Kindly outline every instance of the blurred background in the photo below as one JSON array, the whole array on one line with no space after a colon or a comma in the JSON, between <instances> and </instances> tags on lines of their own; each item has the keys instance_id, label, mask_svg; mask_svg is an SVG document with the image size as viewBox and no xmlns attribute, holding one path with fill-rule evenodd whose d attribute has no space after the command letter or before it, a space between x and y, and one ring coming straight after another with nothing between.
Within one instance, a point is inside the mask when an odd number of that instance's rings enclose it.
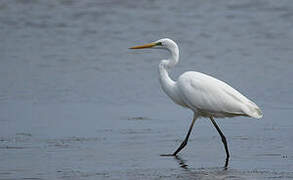
<instances>
[{"instance_id":1,"label":"blurred background","mask_svg":"<svg viewBox=\"0 0 293 180\"><path fill-rule=\"evenodd\" d=\"M1 0L0 5L0 174L0 179L193 179L265 179L270 178L293 179L293 123L291 115L293 111L293 30L293 4L291 0L251 0L235 1L189 0L185 1L173 0L143 0L139 1L121 0ZM216 119L227 138L231 154L230 164L228 170L223 170L225 154L220 137L207 119L197 121L187 148L180 155L180 159L160 157L160 154L172 152L180 143L184 137L192 118L192 112L176 105L164 94L159 85L157 67L161 59L168 57L167 52L155 50L130 51L128 47L151 42L164 37L170 38L178 43L180 50L180 62L170 73L174 80L182 73L189 70L199 71L216 77L226 82L258 104L265 115L260 121L249 118Z\"/></svg>"}]
</instances>

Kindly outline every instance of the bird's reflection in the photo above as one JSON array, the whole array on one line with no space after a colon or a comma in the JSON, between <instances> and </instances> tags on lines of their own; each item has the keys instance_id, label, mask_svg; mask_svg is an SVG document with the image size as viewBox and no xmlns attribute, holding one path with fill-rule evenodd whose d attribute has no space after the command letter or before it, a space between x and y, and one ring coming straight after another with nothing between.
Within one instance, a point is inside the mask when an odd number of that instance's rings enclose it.
<instances>
[{"instance_id":1,"label":"bird's reflection","mask_svg":"<svg viewBox=\"0 0 293 180\"><path fill-rule=\"evenodd\" d=\"M189 169L187 162L186 164L186 160L183 159L179 156L174 156L174 157L181 168L185 169L186 170L190 170L190 167ZM226 158L225 163L223 169L223 170L227 170L228 169L229 159L230 158Z\"/></svg>"},{"instance_id":2,"label":"bird's reflection","mask_svg":"<svg viewBox=\"0 0 293 180\"><path fill-rule=\"evenodd\" d=\"M226 177L228 177L231 172L232 171L229 171L227 167L228 165L229 159L226 159L225 162L224 167L210 167L202 168L204 167L198 168L194 168L190 166L192 165L187 163L188 161L183 159L179 156L174 156L174 158L178 164L179 166L179 167L184 169L185 170L181 172L182 177L184 177L184 179L190 179L194 180L201 179L226 179Z\"/></svg>"},{"instance_id":3,"label":"bird's reflection","mask_svg":"<svg viewBox=\"0 0 293 180\"><path fill-rule=\"evenodd\" d=\"M184 160L179 156L174 156L180 167L184 169L188 169L188 165L187 165L185 160Z\"/></svg>"},{"instance_id":4,"label":"bird's reflection","mask_svg":"<svg viewBox=\"0 0 293 180\"><path fill-rule=\"evenodd\" d=\"M174 156L178 163L181 168L188 169L188 164L187 166L185 159L184 161L181 157L177 156Z\"/></svg>"}]
</instances>

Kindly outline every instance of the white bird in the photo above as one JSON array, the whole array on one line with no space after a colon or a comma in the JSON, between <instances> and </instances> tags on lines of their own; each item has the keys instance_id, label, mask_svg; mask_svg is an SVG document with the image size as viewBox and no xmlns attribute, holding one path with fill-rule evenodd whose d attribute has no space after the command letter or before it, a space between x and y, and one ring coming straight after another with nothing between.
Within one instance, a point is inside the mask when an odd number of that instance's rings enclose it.
<instances>
[{"instance_id":1,"label":"white bird","mask_svg":"<svg viewBox=\"0 0 293 180\"><path fill-rule=\"evenodd\" d=\"M129 49L155 48L168 50L172 56L168 59L161 60L159 67L160 83L163 90L176 104L191 109L194 113L193 119L188 132L184 140L175 152L171 154L166 154L169 155L176 156L178 152L186 146L192 129L195 122L199 117L207 117L209 118L220 135L226 151L226 160L225 167L227 167L229 158L230 157L226 139L224 135L216 123L213 117L221 118L239 116L247 116L259 119L262 117L262 113L259 107L253 102L226 83L208 75L199 72L191 71L186 72L179 76L177 81L174 81L169 77L168 70L175 66L179 60L179 50L177 45L172 39L164 38L151 43L140 46L134 46Z\"/></svg>"}]
</instances>

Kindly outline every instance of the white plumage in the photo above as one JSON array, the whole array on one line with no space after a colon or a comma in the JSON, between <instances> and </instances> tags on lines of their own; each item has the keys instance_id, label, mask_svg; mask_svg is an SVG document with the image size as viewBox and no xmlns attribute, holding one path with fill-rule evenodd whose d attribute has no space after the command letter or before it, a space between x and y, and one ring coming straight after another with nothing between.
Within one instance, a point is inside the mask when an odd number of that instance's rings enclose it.
<instances>
[{"instance_id":1,"label":"white plumage","mask_svg":"<svg viewBox=\"0 0 293 180\"><path fill-rule=\"evenodd\" d=\"M179 151L184 148L187 142L194 123L198 117L209 117L215 127L220 134L225 147L227 157L226 159L225 168L228 164L229 154L227 143L225 137L216 123L213 118L218 117L248 116L258 119L262 117L262 113L259 107L255 103L250 100L226 83L208 75L198 72L190 71L186 72L179 76L177 82L174 81L169 77L168 70L176 65L179 60L179 50L177 44L170 39L166 38L154 42L140 46L135 46L130 49L155 48L168 50L171 54L170 58L166 60L162 60L159 65L160 83L162 88L167 95L177 104L190 109L194 111L194 117L186 138L179 147L173 154L168 154L171 155L176 156Z\"/></svg>"},{"instance_id":2,"label":"white plumage","mask_svg":"<svg viewBox=\"0 0 293 180\"><path fill-rule=\"evenodd\" d=\"M177 90L186 106L192 109L196 109L200 112L201 116L209 117L211 116L218 117L222 117L241 116L248 116L256 118L261 118L262 114L258 106L240 93L224 82L205 74L198 72L194 72L186 72L179 77L175 85Z\"/></svg>"}]
</instances>

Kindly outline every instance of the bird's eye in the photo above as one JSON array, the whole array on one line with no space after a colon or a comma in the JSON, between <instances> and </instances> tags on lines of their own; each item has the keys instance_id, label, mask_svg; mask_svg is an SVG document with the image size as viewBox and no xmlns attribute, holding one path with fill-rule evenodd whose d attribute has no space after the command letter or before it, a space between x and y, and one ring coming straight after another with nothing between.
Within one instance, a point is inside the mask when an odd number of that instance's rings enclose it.
<instances>
[{"instance_id":1,"label":"bird's eye","mask_svg":"<svg viewBox=\"0 0 293 180\"><path fill-rule=\"evenodd\" d=\"M162 44L163 43L160 42L156 43L156 45L162 46Z\"/></svg>"}]
</instances>

